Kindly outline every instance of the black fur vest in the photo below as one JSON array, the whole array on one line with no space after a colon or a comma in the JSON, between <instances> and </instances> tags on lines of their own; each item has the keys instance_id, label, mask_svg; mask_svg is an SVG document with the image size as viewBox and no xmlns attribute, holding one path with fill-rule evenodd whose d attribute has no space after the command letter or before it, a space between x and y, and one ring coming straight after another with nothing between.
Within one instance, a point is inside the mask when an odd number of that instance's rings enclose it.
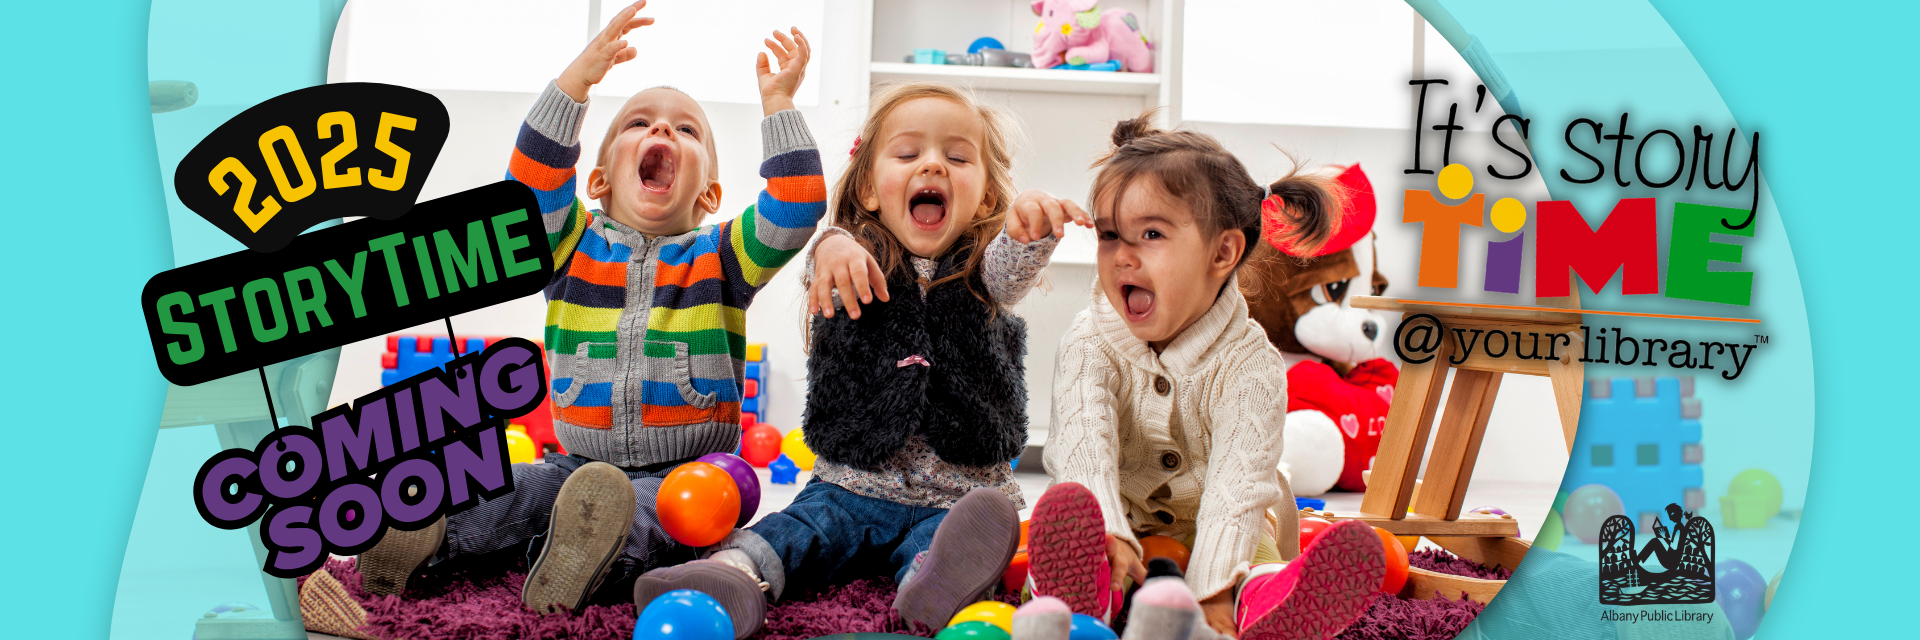
<instances>
[{"instance_id":1,"label":"black fur vest","mask_svg":"<svg viewBox=\"0 0 1920 640\"><path fill-rule=\"evenodd\" d=\"M861 303L862 317L853 321L844 312L812 318L812 347L808 363L809 390L803 418L806 445L822 459L874 471L901 449L913 434L921 435L941 459L953 464L978 467L1007 463L1022 452L1027 436L1027 393L1024 379L1025 321L1005 310L996 314L972 292L987 290L976 273L970 283L960 278L932 287L921 297L915 271L909 263L888 277L889 302ZM956 272L963 252L956 250L941 258L934 281ZM918 355L925 365L909 359Z\"/></svg>"}]
</instances>

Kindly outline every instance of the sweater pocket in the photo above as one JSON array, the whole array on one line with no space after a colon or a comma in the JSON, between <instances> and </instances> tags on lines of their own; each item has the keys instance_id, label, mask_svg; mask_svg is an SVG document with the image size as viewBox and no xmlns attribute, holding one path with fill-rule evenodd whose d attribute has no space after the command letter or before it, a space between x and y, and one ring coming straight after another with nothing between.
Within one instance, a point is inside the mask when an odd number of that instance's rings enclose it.
<instances>
[{"instance_id":1,"label":"sweater pocket","mask_svg":"<svg viewBox=\"0 0 1920 640\"><path fill-rule=\"evenodd\" d=\"M646 378L643 382L642 396L645 425L654 426L695 424L713 421L719 393L712 391L704 392L700 390L692 373L692 360L687 342L647 340L644 346Z\"/></svg>"},{"instance_id":2,"label":"sweater pocket","mask_svg":"<svg viewBox=\"0 0 1920 640\"><path fill-rule=\"evenodd\" d=\"M617 353L617 344L612 342L583 342L577 344L573 353L555 352L551 386L553 403L560 419L575 425L603 428L611 428L611 388Z\"/></svg>"}]
</instances>

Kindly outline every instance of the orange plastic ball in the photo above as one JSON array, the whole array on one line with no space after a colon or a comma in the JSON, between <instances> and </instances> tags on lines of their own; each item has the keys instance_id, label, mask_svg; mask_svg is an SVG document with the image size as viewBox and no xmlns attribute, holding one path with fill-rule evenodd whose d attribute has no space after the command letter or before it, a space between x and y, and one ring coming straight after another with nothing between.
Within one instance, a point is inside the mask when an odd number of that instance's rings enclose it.
<instances>
[{"instance_id":1,"label":"orange plastic ball","mask_svg":"<svg viewBox=\"0 0 1920 640\"><path fill-rule=\"evenodd\" d=\"M670 536L684 544L696 547L710 546L725 538L734 528L738 520L740 505L739 489L733 477L723 469L709 463L694 462L681 465L669 474L660 485L656 500L656 508L661 525Z\"/></svg>"},{"instance_id":2,"label":"orange plastic ball","mask_svg":"<svg viewBox=\"0 0 1920 640\"><path fill-rule=\"evenodd\" d=\"M1138 539L1143 551L1143 562L1158 557L1165 557L1174 561L1181 571L1185 573L1190 557L1190 550L1180 542L1170 537L1162 535L1153 535Z\"/></svg>"},{"instance_id":3,"label":"orange plastic ball","mask_svg":"<svg viewBox=\"0 0 1920 640\"><path fill-rule=\"evenodd\" d=\"M1003 574L1003 587L1007 593L1020 593L1028 576L1030 568L1030 562L1028 553L1023 551L1016 554Z\"/></svg>"},{"instance_id":4,"label":"orange plastic ball","mask_svg":"<svg viewBox=\"0 0 1920 640\"><path fill-rule=\"evenodd\" d=\"M1421 536L1415 535L1400 535L1396 537L1402 544L1406 550L1410 553L1418 548Z\"/></svg>"},{"instance_id":5,"label":"orange plastic ball","mask_svg":"<svg viewBox=\"0 0 1920 640\"><path fill-rule=\"evenodd\" d=\"M1381 592L1392 595L1398 595L1405 585L1409 574L1409 555L1406 548L1397 537L1383 529L1375 527L1375 531L1382 541L1386 564L1386 569Z\"/></svg>"},{"instance_id":6,"label":"orange plastic ball","mask_svg":"<svg viewBox=\"0 0 1920 640\"><path fill-rule=\"evenodd\" d=\"M1019 552L1024 552L1027 550L1029 541L1029 530L1030 520L1023 520L1020 524L1020 533L1018 549Z\"/></svg>"},{"instance_id":7,"label":"orange plastic ball","mask_svg":"<svg viewBox=\"0 0 1920 640\"><path fill-rule=\"evenodd\" d=\"M1300 518L1299 533L1300 550L1304 552L1326 529L1332 525L1330 521L1316 517L1304 517Z\"/></svg>"}]
</instances>

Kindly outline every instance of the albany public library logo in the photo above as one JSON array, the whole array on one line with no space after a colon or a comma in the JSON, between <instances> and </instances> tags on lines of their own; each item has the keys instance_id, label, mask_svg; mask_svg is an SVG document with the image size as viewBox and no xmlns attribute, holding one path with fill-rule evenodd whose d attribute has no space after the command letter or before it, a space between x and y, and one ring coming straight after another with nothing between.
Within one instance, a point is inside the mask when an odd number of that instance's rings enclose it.
<instances>
[{"instance_id":1,"label":"albany public library logo","mask_svg":"<svg viewBox=\"0 0 1920 640\"><path fill-rule=\"evenodd\" d=\"M1603 522L1600 531L1599 599L1602 604L1620 605L1698 604L1714 602L1715 535L1712 526L1705 518L1686 512L1678 504L1669 504L1665 513L1675 526L1670 530L1657 519L1653 522L1652 539L1637 549L1634 523L1627 516L1615 515ZM1645 564L1650 559L1661 567L1661 571L1649 570Z\"/></svg>"}]
</instances>

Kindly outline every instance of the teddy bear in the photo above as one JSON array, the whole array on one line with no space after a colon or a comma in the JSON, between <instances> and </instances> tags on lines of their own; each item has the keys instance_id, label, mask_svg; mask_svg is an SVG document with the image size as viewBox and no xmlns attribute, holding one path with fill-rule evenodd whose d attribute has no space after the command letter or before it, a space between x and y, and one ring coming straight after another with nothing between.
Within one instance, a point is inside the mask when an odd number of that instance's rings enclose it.
<instances>
[{"instance_id":1,"label":"teddy bear","mask_svg":"<svg viewBox=\"0 0 1920 640\"><path fill-rule=\"evenodd\" d=\"M1399 371L1386 357L1391 345L1385 318L1381 314L1351 306L1354 296L1383 294L1389 282L1377 269L1373 228L1376 210L1373 188L1359 165L1328 168L1339 172L1332 180L1343 202L1333 236L1318 251L1299 251L1279 240L1284 227L1274 200L1263 204L1265 240L1283 255L1249 264L1250 276L1245 276L1250 317L1260 324L1288 364L1287 409L1281 465L1297 495L1316 496L1334 488L1358 492L1366 489L1363 474L1373 463Z\"/></svg>"},{"instance_id":2,"label":"teddy bear","mask_svg":"<svg viewBox=\"0 0 1920 640\"><path fill-rule=\"evenodd\" d=\"M1032 64L1035 68L1046 69L1068 64L1077 65L1096 65L1110 60L1118 62L1120 71L1150 73L1154 69L1151 47L1140 30L1138 18L1130 11L1123 9L1100 11L1097 0L1032 0L1031 7L1035 15L1041 18L1033 36Z\"/></svg>"}]
</instances>

